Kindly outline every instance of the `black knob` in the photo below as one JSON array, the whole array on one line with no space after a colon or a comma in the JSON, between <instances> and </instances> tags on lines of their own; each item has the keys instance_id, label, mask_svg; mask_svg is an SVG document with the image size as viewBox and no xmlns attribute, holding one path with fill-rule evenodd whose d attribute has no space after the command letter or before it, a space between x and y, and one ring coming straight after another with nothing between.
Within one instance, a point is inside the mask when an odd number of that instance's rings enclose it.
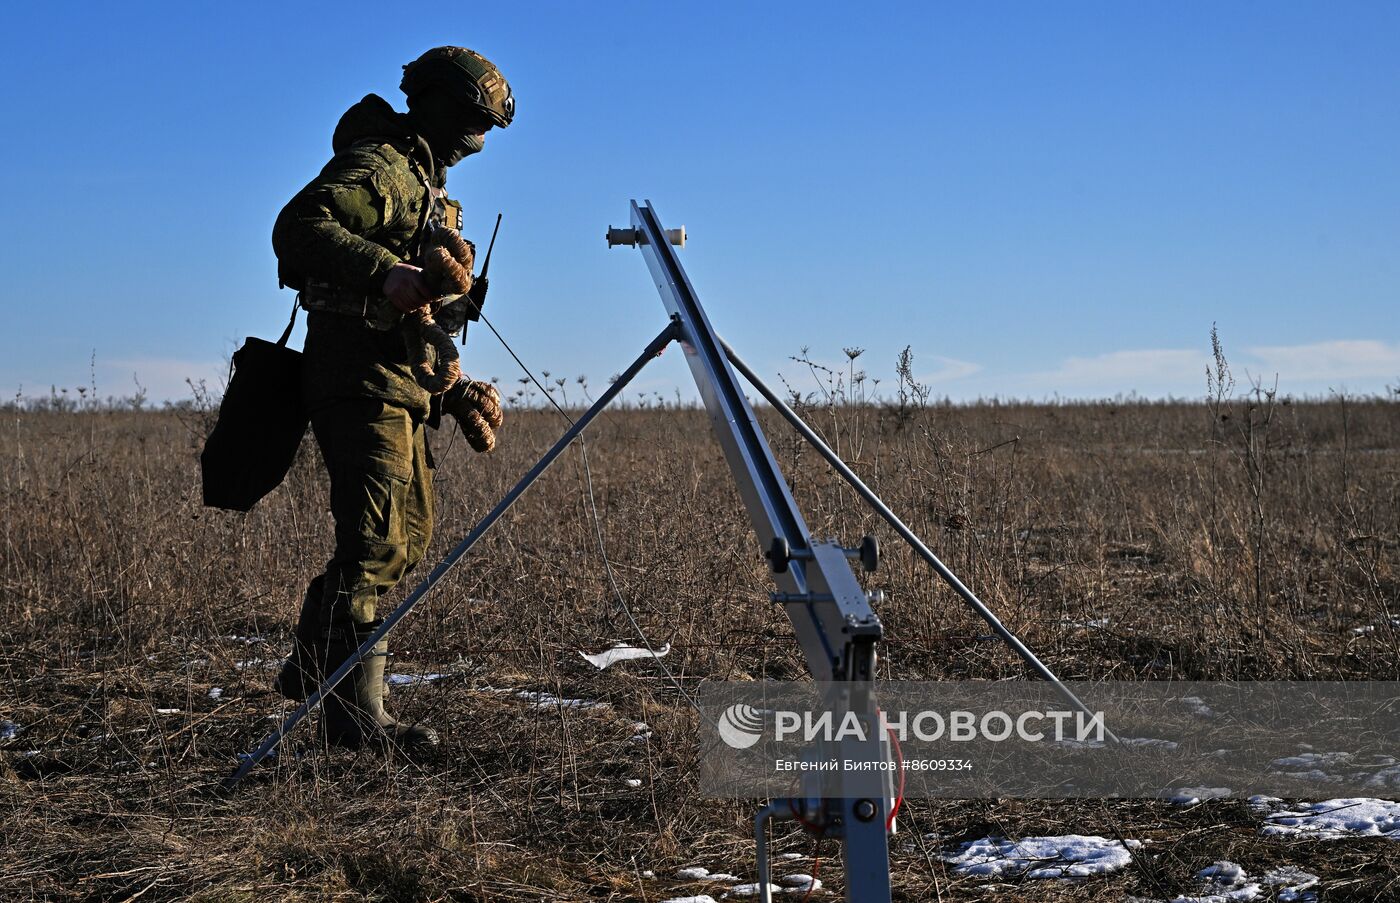
<instances>
[{"instance_id":1,"label":"black knob","mask_svg":"<svg viewBox=\"0 0 1400 903\"><path fill-rule=\"evenodd\" d=\"M786 537L776 536L773 540L765 556L769 561L772 573L783 573L787 571L791 557L790 545Z\"/></svg>"},{"instance_id":2,"label":"black knob","mask_svg":"<svg viewBox=\"0 0 1400 903\"><path fill-rule=\"evenodd\" d=\"M878 567L880 558L879 541L874 535L866 535L862 540L860 547L860 558L864 571L874 573Z\"/></svg>"}]
</instances>

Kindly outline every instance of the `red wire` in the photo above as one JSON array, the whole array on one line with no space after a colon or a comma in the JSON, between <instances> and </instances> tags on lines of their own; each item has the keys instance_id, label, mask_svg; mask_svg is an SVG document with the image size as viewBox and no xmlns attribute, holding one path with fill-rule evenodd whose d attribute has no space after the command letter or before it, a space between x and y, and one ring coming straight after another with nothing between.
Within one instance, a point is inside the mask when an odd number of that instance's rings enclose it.
<instances>
[{"instance_id":1,"label":"red wire","mask_svg":"<svg viewBox=\"0 0 1400 903\"><path fill-rule=\"evenodd\" d=\"M893 730L887 724L886 729L894 749L898 766L899 781L895 802L886 820L885 829L889 832L902 805L905 791L905 774L902 750Z\"/></svg>"},{"instance_id":2,"label":"red wire","mask_svg":"<svg viewBox=\"0 0 1400 903\"><path fill-rule=\"evenodd\" d=\"M823 825L807 821L798 811L795 798L789 797L788 799L790 811L794 819L807 830L820 838L825 829Z\"/></svg>"},{"instance_id":3,"label":"red wire","mask_svg":"<svg viewBox=\"0 0 1400 903\"><path fill-rule=\"evenodd\" d=\"M901 808L905 797L905 772L902 748L892 728L886 723L886 730L894 750L898 769L899 780L895 801L886 819L885 830L890 831ZM795 798L789 797L789 807L794 819L806 829L820 837L824 827L807 821L797 810ZM814 856L814 866L812 876L815 880L817 864L821 861ZM805 903L814 889L814 885L809 890L803 901ZM877 707L877 718L882 718L882 713Z\"/></svg>"}]
</instances>

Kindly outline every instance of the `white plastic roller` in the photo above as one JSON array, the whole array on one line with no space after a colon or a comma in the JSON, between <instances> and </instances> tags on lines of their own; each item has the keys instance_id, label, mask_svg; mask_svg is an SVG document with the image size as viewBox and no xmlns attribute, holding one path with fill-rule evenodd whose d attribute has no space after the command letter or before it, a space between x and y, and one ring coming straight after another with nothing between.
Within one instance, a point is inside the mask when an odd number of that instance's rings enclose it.
<instances>
[{"instance_id":1,"label":"white plastic roller","mask_svg":"<svg viewBox=\"0 0 1400 903\"><path fill-rule=\"evenodd\" d=\"M609 248L619 245L636 246L642 239L638 229L631 228L620 228L609 226L606 236ZM685 225L678 228L664 230L668 240L672 245L683 248L685 247L687 236Z\"/></svg>"}]
</instances>

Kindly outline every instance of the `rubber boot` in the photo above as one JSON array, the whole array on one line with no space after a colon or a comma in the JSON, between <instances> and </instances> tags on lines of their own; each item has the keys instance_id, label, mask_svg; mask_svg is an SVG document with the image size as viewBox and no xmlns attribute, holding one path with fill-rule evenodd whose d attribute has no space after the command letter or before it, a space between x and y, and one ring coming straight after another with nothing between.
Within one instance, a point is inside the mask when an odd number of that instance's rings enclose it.
<instances>
[{"instance_id":1,"label":"rubber boot","mask_svg":"<svg viewBox=\"0 0 1400 903\"><path fill-rule=\"evenodd\" d=\"M371 742L389 742L410 750L423 750L435 747L440 743L437 733L424 725L399 723L385 711L383 702L385 693L384 674L388 655L387 640L380 640L323 702L323 728L328 743L347 748L359 748ZM343 628L332 630L327 643L324 673L330 675L346 661L379 624L356 625L354 630Z\"/></svg>"},{"instance_id":2,"label":"rubber boot","mask_svg":"<svg viewBox=\"0 0 1400 903\"><path fill-rule=\"evenodd\" d=\"M320 624L320 614L323 602L323 575L315 578L306 591L295 630L292 650L273 683L273 688L287 699L298 701L304 701L319 685L320 674L315 665L317 640Z\"/></svg>"}]
</instances>

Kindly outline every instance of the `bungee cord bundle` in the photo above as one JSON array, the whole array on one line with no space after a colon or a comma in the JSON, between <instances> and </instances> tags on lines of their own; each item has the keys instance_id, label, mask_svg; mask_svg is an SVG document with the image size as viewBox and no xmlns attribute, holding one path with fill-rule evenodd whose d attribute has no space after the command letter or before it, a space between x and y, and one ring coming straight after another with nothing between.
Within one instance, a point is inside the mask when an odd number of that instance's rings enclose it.
<instances>
[{"instance_id":1,"label":"bungee cord bundle","mask_svg":"<svg viewBox=\"0 0 1400 903\"><path fill-rule=\"evenodd\" d=\"M425 278L436 291L437 301L403 314L412 369L418 383L432 395L443 394L461 378L459 354L451 337L433 318L442 305L442 299L451 296L464 296L471 288L476 246L451 228L435 226L429 229L423 267Z\"/></svg>"},{"instance_id":2,"label":"bungee cord bundle","mask_svg":"<svg viewBox=\"0 0 1400 903\"><path fill-rule=\"evenodd\" d=\"M475 245L454 229L442 226L431 226L427 236L423 270L426 278L437 293L438 301L404 314L404 323L412 370L417 382L431 394L443 396L442 409L457 419L469 444L477 452L488 452L496 446L495 431L503 425L503 414L499 392L489 383L465 378L461 370L459 353L453 339L433 315L444 306L444 299L454 299L449 303L473 304L468 297L473 285L472 271L475 260Z\"/></svg>"}]
</instances>

